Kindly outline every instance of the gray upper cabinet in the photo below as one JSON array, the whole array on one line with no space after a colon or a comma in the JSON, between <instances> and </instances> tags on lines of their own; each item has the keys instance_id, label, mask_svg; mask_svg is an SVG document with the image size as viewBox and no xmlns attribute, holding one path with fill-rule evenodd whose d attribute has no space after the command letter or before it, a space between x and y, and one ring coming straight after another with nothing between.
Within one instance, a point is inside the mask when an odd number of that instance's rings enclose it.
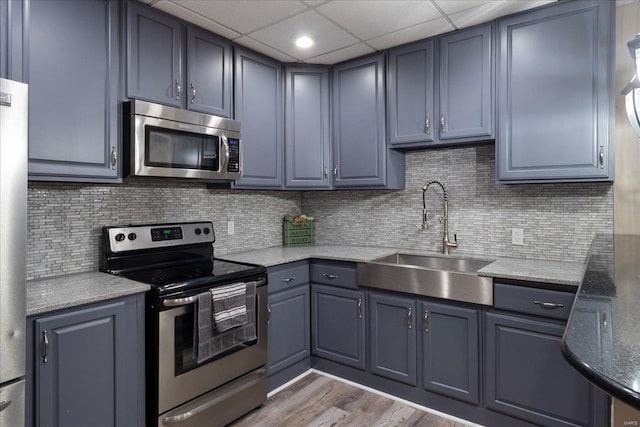
<instances>
[{"instance_id":1,"label":"gray upper cabinet","mask_svg":"<svg viewBox=\"0 0 640 427\"><path fill-rule=\"evenodd\" d=\"M399 153L388 150L386 145L385 94L385 55L379 54L339 64L333 68L333 104L334 184L336 188L357 187L404 188L404 158Z\"/></svg>"},{"instance_id":2,"label":"gray upper cabinet","mask_svg":"<svg viewBox=\"0 0 640 427\"><path fill-rule=\"evenodd\" d=\"M285 121L286 125L285 136L285 179L287 188L308 188L327 189L331 187L331 181L329 177L331 166L331 152L329 90L329 67L299 66L286 66L285 71Z\"/></svg>"},{"instance_id":3,"label":"gray upper cabinet","mask_svg":"<svg viewBox=\"0 0 640 427\"><path fill-rule=\"evenodd\" d=\"M0 2L0 78L2 78L19 81L24 81L23 72L23 40L24 22L23 18L26 16L23 12L25 5L24 0L4 0Z\"/></svg>"},{"instance_id":4,"label":"gray upper cabinet","mask_svg":"<svg viewBox=\"0 0 640 427\"><path fill-rule=\"evenodd\" d=\"M372 373L415 386L417 382L417 342L416 301L412 298L381 293L373 291L369 292L370 313L370 344L371 358L370 369Z\"/></svg>"},{"instance_id":5,"label":"gray upper cabinet","mask_svg":"<svg viewBox=\"0 0 640 427\"><path fill-rule=\"evenodd\" d=\"M467 141L493 138L494 124L493 54L493 43L492 39L493 25L485 25L480 27L456 32L439 39L439 74L438 83L439 115L437 124L439 139L443 141Z\"/></svg>"},{"instance_id":6,"label":"gray upper cabinet","mask_svg":"<svg viewBox=\"0 0 640 427\"><path fill-rule=\"evenodd\" d=\"M182 71L182 22L160 11L155 10L137 2L128 2L128 8L127 67L127 95L132 98L137 98L160 103L177 107L181 107L185 89L185 84Z\"/></svg>"},{"instance_id":7,"label":"gray upper cabinet","mask_svg":"<svg viewBox=\"0 0 640 427\"><path fill-rule=\"evenodd\" d=\"M242 178L235 181L235 186L241 188L272 188L279 189L283 187L283 147L284 143L283 126L283 90L282 67L278 62L247 50L235 48L235 119L241 122L243 158L242 171Z\"/></svg>"},{"instance_id":8,"label":"gray upper cabinet","mask_svg":"<svg viewBox=\"0 0 640 427\"><path fill-rule=\"evenodd\" d=\"M29 86L29 178L35 180L87 181L105 181L118 179L121 168L119 161L121 142L118 120L118 1L92 0L60 0L56 1L33 1L29 3L28 24L28 43L25 78Z\"/></svg>"},{"instance_id":9,"label":"gray upper cabinet","mask_svg":"<svg viewBox=\"0 0 640 427\"><path fill-rule=\"evenodd\" d=\"M128 2L127 75L127 96L224 117L231 117L232 105L232 49L229 41L196 27L186 24L176 18L137 2Z\"/></svg>"},{"instance_id":10,"label":"gray upper cabinet","mask_svg":"<svg viewBox=\"0 0 640 427\"><path fill-rule=\"evenodd\" d=\"M587 181L614 180L613 144L611 139L613 116L612 34L615 2L603 1L572 1L559 4L499 21L498 94L498 135L496 148L497 178L502 182Z\"/></svg>"},{"instance_id":11,"label":"gray upper cabinet","mask_svg":"<svg viewBox=\"0 0 640 427\"><path fill-rule=\"evenodd\" d=\"M434 43L432 39L414 44L393 49L389 53L388 76L388 118L390 143L395 146L413 146L417 143L424 142L433 142L437 131L437 124L434 94Z\"/></svg>"}]
</instances>

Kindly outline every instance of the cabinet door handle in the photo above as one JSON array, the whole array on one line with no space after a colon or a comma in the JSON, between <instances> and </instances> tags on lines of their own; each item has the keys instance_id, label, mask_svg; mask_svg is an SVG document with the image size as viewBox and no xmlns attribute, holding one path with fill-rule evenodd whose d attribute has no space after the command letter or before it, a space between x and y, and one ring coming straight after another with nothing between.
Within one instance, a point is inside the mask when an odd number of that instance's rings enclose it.
<instances>
[{"instance_id":1,"label":"cabinet door handle","mask_svg":"<svg viewBox=\"0 0 640 427\"><path fill-rule=\"evenodd\" d=\"M603 326L606 330L607 326L607 315L606 310L603 310Z\"/></svg>"},{"instance_id":2,"label":"cabinet door handle","mask_svg":"<svg viewBox=\"0 0 640 427\"><path fill-rule=\"evenodd\" d=\"M429 331L429 314L428 310L425 310L424 314L423 323L424 329L427 334Z\"/></svg>"},{"instance_id":3,"label":"cabinet door handle","mask_svg":"<svg viewBox=\"0 0 640 427\"><path fill-rule=\"evenodd\" d=\"M329 274L323 273L322 276L327 279L332 280L333 280L338 278L338 275L333 274Z\"/></svg>"},{"instance_id":4,"label":"cabinet door handle","mask_svg":"<svg viewBox=\"0 0 640 427\"><path fill-rule=\"evenodd\" d=\"M115 170L116 168L118 158L117 155L117 151L116 146L112 146L111 149L111 166L112 170Z\"/></svg>"},{"instance_id":5,"label":"cabinet door handle","mask_svg":"<svg viewBox=\"0 0 640 427\"><path fill-rule=\"evenodd\" d=\"M564 308L564 304L560 303L544 302L538 301L534 301L534 304L538 305L546 309Z\"/></svg>"},{"instance_id":6,"label":"cabinet door handle","mask_svg":"<svg viewBox=\"0 0 640 427\"><path fill-rule=\"evenodd\" d=\"M191 94L191 103L193 104L195 102L196 94L196 89L193 83L190 84Z\"/></svg>"},{"instance_id":7,"label":"cabinet door handle","mask_svg":"<svg viewBox=\"0 0 640 427\"><path fill-rule=\"evenodd\" d=\"M408 325L408 329L412 329L413 325L412 314L412 308L408 308L407 319Z\"/></svg>"},{"instance_id":8,"label":"cabinet door handle","mask_svg":"<svg viewBox=\"0 0 640 427\"><path fill-rule=\"evenodd\" d=\"M295 278L297 277L294 276L290 277L282 279L283 282L285 283L289 283L294 280L295 280Z\"/></svg>"},{"instance_id":9,"label":"cabinet door handle","mask_svg":"<svg viewBox=\"0 0 640 427\"><path fill-rule=\"evenodd\" d=\"M335 165L334 168L333 172L334 176L334 181L337 182L338 180L338 165Z\"/></svg>"},{"instance_id":10,"label":"cabinet door handle","mask_svg":"<svg viewBox=\"0 0 640 427\"><path fill-rule=\"evenodd\" d=\"M604 146L602 145L600 145L599 150L599 163L600 169L604 169L604 156L605 158L604 150Z\"/></svg>"},{"instance_id":11,"label":"cabinet door handle","mask_svg":"<svg viewBox=\"0 0 640 427\"><path fill-rule=\"evenodd\" d=\"M326 165L324 168L323 176L323 180L326 181L328 180L328 168Z\"/></svg>"},{"instance_id":12,"label":"cabinet door handle","mask_svg":"<svg viewBox=\"0 0 640 427\"><path fill-rule=\"evenodd\" d=\"M270 305L267 305L266 310L267 308L267 323L268 325L270 321L271 313Z\"/></svg>"},{"instance_id":13,"label":"cabinet door handle","mask_svg":"<svg viewBox=\"0 0 640 427\"><path fill-rule=\"evenodd\" d=\"M441 132L443 135L446 131L446 120L444 112L443 114L442 112L440 120L441 128Z\"/></svg>"},{"instance_id":14,"label":"cabinet door handle","mask_svg":"<svg viewBox=\"0 0 640 427\"><path fill-rule=\"evenodd\" d=\"M430 125L430 115L428 114L426 115L425 124L425 131L427 135L429 135L431 134Z\"/></svg>"},{"instance_id":15,"label":"cabinet door handle","mask_svg":"<svg viewBox=\"0 0 640 427\"><path fill-rule=\"evenodd\" d=\"M12 402L9 398L8 400L6 400L0 401L0 412L1 412L7 408Z\"/></svg>"},{"instance_id":16,"label":"cabinet door handle","mask_svg":"<svg viewBox=\"0 0 640 427\"><path fill-rule=\"evenodd\" d=\"M180 100L182 89L182 87L178 79L176 79L175 83L176 95L175 99L178 100Z\"/></svg>"},{"instance_id":17,"label":"cabinet door handle","mask_svg":"<svg viewBox=\"0 0 640 427\"><path fill-rule=\"evenodd\" d=\"M362 319L362 300L363 299L359 298L357 304L357 311L358 319Z\"/></svg>"},{"instance_id":18,"label":"cabinet door handle","mask_svg":"<svg viewBox=\"0 0 640 427\"><path fill-rule=\"evenodd\" d=\"M42 331L42 339L43 343L42 352L42 363L47 363L48 361L49 347L49 340L47 330Z\"/></svg>"}]
</instances>

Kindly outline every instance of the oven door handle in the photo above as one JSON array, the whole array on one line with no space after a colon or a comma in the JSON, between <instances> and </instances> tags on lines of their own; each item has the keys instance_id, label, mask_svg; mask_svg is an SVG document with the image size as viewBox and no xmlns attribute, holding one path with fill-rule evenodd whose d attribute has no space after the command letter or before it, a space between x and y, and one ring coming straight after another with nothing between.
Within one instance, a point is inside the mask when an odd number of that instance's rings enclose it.
<instances>
[{"instance_id":1,"label":"oven door handle","mask_svg":"<svg viewBox=\"0 0 640 427\"><path fill-rule=\"evenodd\" d=\"M188 305L195 303L198 299L198 295L193 295L193 296L181 298L169 299L165 299L163 302L163 306L168 307L176 307ZM267 280L263 278L256 282L256 287L262 286L266 284Z\"/></svg>"}]
</instances>

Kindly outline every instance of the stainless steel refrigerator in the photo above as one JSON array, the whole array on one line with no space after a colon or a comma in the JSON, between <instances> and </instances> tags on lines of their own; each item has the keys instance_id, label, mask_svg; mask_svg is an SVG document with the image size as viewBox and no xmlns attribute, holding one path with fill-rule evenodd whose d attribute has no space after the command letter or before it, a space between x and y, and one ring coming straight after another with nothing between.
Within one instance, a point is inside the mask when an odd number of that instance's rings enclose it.
<instances>
[{"instance_id":1,"label":"stainless steel refrigerator","mask_svg":"<svg viewBox=\"0 0 640 427\"><path fill-rule=\"evenodd\" d=\"M26 227L28 117L28 90L26 84L0 78L0 427L14 427L25 426L25 396L26 292L25 287Z\"/></svg>"}]
</instances>

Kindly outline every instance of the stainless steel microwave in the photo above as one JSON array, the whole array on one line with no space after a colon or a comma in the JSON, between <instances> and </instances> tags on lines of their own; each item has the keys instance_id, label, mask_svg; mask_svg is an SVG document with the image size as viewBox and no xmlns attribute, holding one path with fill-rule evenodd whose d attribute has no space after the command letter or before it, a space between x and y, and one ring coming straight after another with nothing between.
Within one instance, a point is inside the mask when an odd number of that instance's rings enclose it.
<instances>
[{"instance_id":1,"label":"stainless steel microwave","mask_svg":"<svg viewBox=\"0 0 640 427\"><path fill-rule=\"evenodd\" d=\"M125 135L129 146L125 153L130 157L124 161L125 175L132 176L184 178L212 181L227 181L237 179L241 176L242 166L240 128L240 122L216 116L185 110L139 100L133 100L124 104L125 126Z\"/></svg>"}]
</instances>

